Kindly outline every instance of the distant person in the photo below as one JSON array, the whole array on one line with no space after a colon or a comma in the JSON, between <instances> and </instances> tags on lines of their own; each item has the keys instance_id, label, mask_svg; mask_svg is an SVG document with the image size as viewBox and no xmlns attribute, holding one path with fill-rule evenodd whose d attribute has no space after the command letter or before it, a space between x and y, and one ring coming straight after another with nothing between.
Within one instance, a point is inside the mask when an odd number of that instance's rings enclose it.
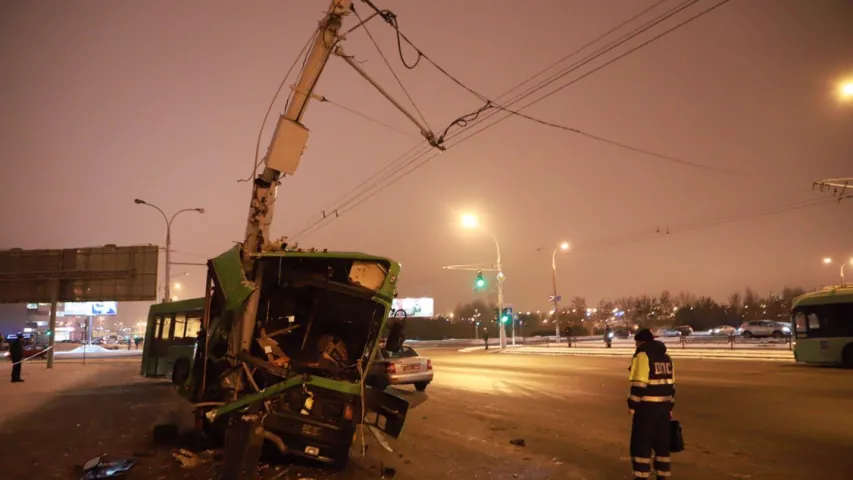
<instances>
[{"instance_id":1,"label":"distant person","mask_svg":"<svg viewBox=\"0 0 853 480\"><path fill-rule=\"evenodd\" d=\"M567 336L568 347L571 348L572 346L572 329L570 325L567 325L565 330L566 338Z\"/></svg>"},{"instance_id":2,"label":"distant person","mask_svg":"<svg viewBox=\"0 0 853 480\"><path fill-rule=\"evenodd\" d=\"M11 361L13 362L11 378L11 382L25 382L21 377L23 354L22 334L18 334L12 343L11 341L9 353Z\"/></svg>"},{"instance_id":3,"label":"distant person","mask_svg":"<svg viewBox=\"0 0 853 480\"><path fill-rule=\"evenodd\" d=\"M489 336L488 331L486 327L484 327L483 330L483 336L485 344L485 350L488 350L489 348Z\"/></svg>"},{"instance_id":4,"label":"distant person","mask_svg":"<svg viewBox=\"0 0 853 480\"><path fill-rule=\"evenodd\" d=\"M128 350L130 350L132 349L134 344L134 340L132 338L128 338L127 341Z\"/></svg>"},{"instance_id":5,"label":"distant person","mask_svg":"<svg viewBox=\"0 0 853 480\"><path fill-rule=\"evenodd\" d=\"M609 326L606 326L604 334L604 341L606 345L606 348L611 348L612 346L612 338L611 334L612 332Z\"/></svg>"},{"instance_id":6,"label":"distant person","mask_svg":"<svg viewBox=\"0 0 853 480\"><path fill-rule=\"evenodd\" d=\"M666 347L662 342L655 340L650 330L643 328L634 337L637 348L632 361L629 374L630 392L627 401L632 420L632 428L630 442L630 454L632 458L633 476L634 480L650 478L652 466L656 470L656 478L668 478L671 474L670 451L670 422L675 399L674 370L672 361L666 352ZM654 452L654 462L651 461Z\"/></svg>"}]
</instances>

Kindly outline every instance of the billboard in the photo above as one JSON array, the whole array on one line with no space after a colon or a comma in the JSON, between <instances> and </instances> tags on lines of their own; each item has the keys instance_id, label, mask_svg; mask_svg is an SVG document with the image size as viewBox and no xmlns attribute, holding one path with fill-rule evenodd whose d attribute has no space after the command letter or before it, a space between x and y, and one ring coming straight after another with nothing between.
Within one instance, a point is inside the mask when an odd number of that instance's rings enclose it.
<instances>
[{"instance_id":1,"label":"billboard","mask_svg":"<svg viewBox=\"0 0 853 480\"><path fill-rule=\"evenodd\" d=\"M393 300L392 307L393 310L401 310L405 311L407 317L434 317L434 298L423 297L421 298L397 298Z\"/></svg>"},{"instance_id":2,"label":"billboard","mask_svg":"<svg viewBox=\"0 0 853 480\"><path fill-rule=\"evenodd\" d=\"M108 245L103 247L45 250L28 250L16 249L0 251L0 303L41 303L54 301L63 302L145 301L155 300L157 296L158 247L154 245L122 247Z\"/></svg>"},{"instance_id":3,"label":"billboard","mask_svg":"<svg viewBox=\"0 0 853 480\"><path fill-rule=\"evenodd\" d=\"M111 301L106 302L68 302L64 304L64 316L111 316L117 314L117 302Z\"/></svg>"}]
</instances>

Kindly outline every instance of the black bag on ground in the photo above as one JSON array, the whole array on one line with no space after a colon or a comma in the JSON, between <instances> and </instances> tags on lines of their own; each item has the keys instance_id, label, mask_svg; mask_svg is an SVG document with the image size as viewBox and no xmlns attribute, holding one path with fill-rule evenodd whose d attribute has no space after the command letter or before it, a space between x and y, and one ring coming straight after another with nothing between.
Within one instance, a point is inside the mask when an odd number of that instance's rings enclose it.
<instances>
[{"instance_id":1,"label":"black bag on ground","mask_svg":"<svg viewBox=\"0 0 853 480\"><path fill-rule=\"evenodd\" d=\"M684 450L684 443L681 424L678 420L672 419L670 421L670 452L675 453L680 452Z\"/></svg>"}]
</instances>

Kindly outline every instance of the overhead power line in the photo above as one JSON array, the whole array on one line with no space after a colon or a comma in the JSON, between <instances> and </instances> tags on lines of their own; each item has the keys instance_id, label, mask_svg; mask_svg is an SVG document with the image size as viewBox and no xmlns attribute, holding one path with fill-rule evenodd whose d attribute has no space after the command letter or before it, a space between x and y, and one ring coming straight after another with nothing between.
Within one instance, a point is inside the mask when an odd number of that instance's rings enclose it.
<instances>
[{"instance_id":1,"label":"overhead power line","mask_svg":"<svg viewBox=\"0 0 853 480\"><path fill-rule=\"evenodd\" d=\"M429 124L419 108L406 88L402 81L393 68L382 50L374 38L367 26L365 21L363 20L354 7L353 6L352 10L370 40L397 82L427 128L431 130Z\"/></svg>"},{"instance_id":2,"label":"overhead power line","mask_svg":"<svg viewBox=\"0 0 853 480\"><path fill-rule=\"evenodd\" d=\"M372 122L401 134L420 141L419 137L411 133L367 115L344 105L329 99L328 97L322 96L321 98L321 102L330 104L335 106L350 113L358 116Z\"/></svg>"},{"instance_id":3,"label":"overhead power line","mask_svg":"<svg viewBox=\"0 0 853 480\"><path fill-rule=\"evenodd\" d=\"M437 156L439 152L431 152L426 150L410 159L369 186L353 198L337 208L335 217L324 217L299 232L294 238L300 238L306 234L312 233L327 225L332 218L336 218L358 206L391 185L404 178ZM630 35L621 39L581 61L579 65L575 65L570 68L570 72L604 54L659 23L687 6L691 5L699 0L692 0L652 21ZM722 1L666 30L636 47L622 54L581 77L585 77L644 47L730 1ZM466 130L452 136L448 139L453 139L458 136L463 137L447 147L449 148L459 144L488 129L512 115L517 115L517 111L511 111L505 116L475 131ZM389 166L406 159L411 151L409 151L389 163L383 170L387 170ZM522 107L526 108L554 94L554 91ZM513 100L510 105L530 95L539 87ZM590 134L586 134L589 138L608 141L608 139ZM630 147L644 153L649 153L636 147ZM546 83L552 83L555 79L551 79ZM487 121L485 119L477 124ZM565 72L559 76L565 76ZM574 83L577 79L568 83ZM669 159L679 160L673 157Z\"/></svg>"},{"instance_id":4,"label":"overhead power line","mask_svg":"<svg viewBox=\"0 0 853 480\"><path fill-rule=\"evenodd\" d=\"M677 6L648 23L623 36L605 47L600 51L573 65L568 70L550 78L549 80L535 88L528 90L525 94L510 101L509 105L502 105L486 97L454 76L425 53L400 31L396 15L389 11L381 11L370 1L364 0L395 29L398 39L402 39L418 52L419 58L424 58L449 79L482 101L486 102L486 106L474 114L479 113L493 107L543 125L577 134L599 142L686 166L703 169L720 173L733 174L738 173L731 170L703 164L663 154L615 140L556 123L543 120L520 112L542 98L517 110L507 107L550 84L625 42L696 3L699 0L688 0ZM660 0L569 54L555 63L559 63L580 52L652 10L667 0ZM538 72L521 83L522 84L550 69L553 65ZM593 72L588 72L584 76L574 79L573 83ZM608 63L612 63L622 57L617 58ZM441 139L447 134L448 127ZM598 68L603 68L606 64Z\"/></svg>"}]
</instances>

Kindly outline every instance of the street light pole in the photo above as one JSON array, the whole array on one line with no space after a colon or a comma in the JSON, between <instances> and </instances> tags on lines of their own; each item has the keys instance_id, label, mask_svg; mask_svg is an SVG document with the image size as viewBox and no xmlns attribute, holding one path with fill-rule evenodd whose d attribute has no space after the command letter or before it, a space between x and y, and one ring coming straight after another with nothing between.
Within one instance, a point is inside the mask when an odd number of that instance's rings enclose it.
<instances>
[{"instance_id":1,"label":"street light pole","mask_svg":"<svg viewBox=\"0 0 853 480\"><path fill-rule=\"evenodd\" d=\"M133 200L136 204L149 206L157 210L163 217L166 224L165 264L165 271L164 275L165 279L164 297L161 303L171 302L171 291L170 287L171 279L171 227L173 222L178 215L184 212L188 212L193 211L201 214L205 213L203 208L189 208L178 210L169 218L162 209L157 206L137 198Z\"/></svg>"},{"instance_id":2,"label":"street light pole","mask_svg":"<svg viewBox=\"0 0 853 480\"><path fill-rule=\"evenodd\" d=\"M557 252L561 250L568 253L569 245L567 242L563 242L553 250L552 257L552 276L553 298L554 312L553 316L555 327L555 334L558 342L560 337L559 318L559 302L557 284L557 279L556 256Z\"/></svg>"},{"instance_id":3,"label":"street light pole","mask_svg":"<svg viewBox=\"0 0 853 480\"><path fill-rule=\"evenodd\" d=\"M503 283L505 280L505 276L502 272L500 245L495 235L487 231L481 230L491 237L495 244L497 256L494 268L497 272L496 279L498 283L497 288L498 306L497 319L497 323L499 327L499 331L500 349L506 348L506 338L504 327L502 322L503 304L504 300L503 295ZM471 214L464 214L461 219L462 227L472 229L479 228L479 222L476 216ZM515 323L513 318L512 328L513 338L513 344L515 344Z\"/></svg>"},{"instance_id":4,"label":"street light pole","mask_svg":"<svg viewBox=\"0 0 853 480\"><path fill-rule=\"evenodd\" d=\"M496 277L497 285L497 296L498 308L497 321L499 328L499 334L500 348L502 349L506 347L506 340L505 329L502 320L504 299L503 292L503 284L505 277L502 271L500 247L498 240L491 232L485 232L494 240L497 255L495 267L497 271ZM515 326L514 315L511 321L512 321L512 344L515 345Z\"/></svg>"}]
</instances>

